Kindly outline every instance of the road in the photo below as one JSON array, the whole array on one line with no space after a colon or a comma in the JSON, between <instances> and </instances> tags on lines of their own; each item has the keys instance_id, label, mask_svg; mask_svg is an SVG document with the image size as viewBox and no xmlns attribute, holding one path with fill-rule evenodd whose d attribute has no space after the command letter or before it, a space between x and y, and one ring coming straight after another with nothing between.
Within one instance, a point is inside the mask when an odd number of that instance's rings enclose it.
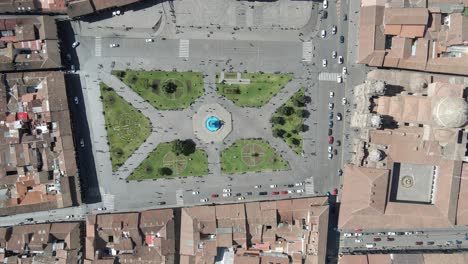
<instances>
[{"instance_id":1,"label":"road","mask_svg":"<svg viewBox=\"0 0 468 264\"><path fill-rule=\"evenodd\" d=\"M349 253L369 250L384 251L399 251L422 250L464 250L468 249L468 227L456 227L452 229L435 229L401 230L365 230L361 232L343 233L340 238L340 251L343 253ZM345 237L345 235L351 234L351 237ZM405 234L408 230L412 234ZM367 248L366 245L372 246L372 248ZM417 242L422 244L417 246ZM391 235L387 235L389 231Z\"/></svg>"}]
</instances>

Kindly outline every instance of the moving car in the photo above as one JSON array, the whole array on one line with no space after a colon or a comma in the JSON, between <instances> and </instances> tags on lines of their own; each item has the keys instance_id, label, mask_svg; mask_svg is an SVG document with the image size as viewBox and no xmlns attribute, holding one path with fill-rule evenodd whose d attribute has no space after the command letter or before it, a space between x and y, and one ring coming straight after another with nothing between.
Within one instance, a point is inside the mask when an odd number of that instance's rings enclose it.
<instances>
[{"instance_id":1,"label":"moving car","mask_svg":"<svg viewBox=\"0 0 468 264\"><path fill-rule=\"evenodd\" d=\"M328 12L324 10L321 12L321 19L327 19L328 15Z\"/></svg>"},{"instance_id":2,"label":"moving car","mask_svg":"<svg viewBox=\"0 0 468 264\"><path fill-rule=\"evenodd\" d=\"M343 75L347 75L348 74L347 69L347 67L343 67L342 69L342 73Z\"/></svg>"},{"instance_id":3,"label":"moving car","mask_svg":"<svg viewBox=\"0 0 468 264\"><path fill-rule=\"evenodd\" d=\"M160 201L162 202L158 202L157 205L164 205L167 203L164 201Z\"/></svg>"},{"instance_id":4,"label":"moving car","mask_svg":"<svg viewBox=\"0 0 468 264\"><path fill-rule=\"evenodd\" d=\"M342 76L337 76L337 83L342 83L343 81L343 80Z\"/></svg>"},{"instance_id":5,"label":"moving car","mask_svg":"<svg viewBox=\"0 0 468 264\"><path fill-rule=\"evenodd\" d=\"M302 193L305 191L303 189L300 189L296 190L296 193Z\"/></svg>"},{"instance_id":6,"label":"moving car","mask_svg":"<svg viewBox=\"0 0 468 264\"><path fill-rule=\"evenodd\" d=\"M296 186L303 186L303 182L299 182L297 183L293 184Z\"/></svg>"},{"instance_id":7,"label":"moving car","mask_svg":"<svg viewBox=\"0 0 468 264\"><path fill-rule=\"evenodd\" d=\"M337 172L338 176L342 176L343 174L343 172L340 168Z\"/></svg>"},{"instance_id":8,"label":"moving car","mask_svg":"<svg viewBox=\"0 0 468 264\"><path fill-rule=\"evenodd\" d=\"M334 25L332 28L332 34L336 34L337 30L337 27Z\"/></svg>"},{"instance_id":9,"label":"moving car","mask_svg":"<svg viewBox=\"0 0 468 264\"><path fill-rule=\"evenodd\" d=\"M112 43L108 46L111 48L115 48L119 47L119 44L113 43Z\"/></svg>"},{"instance_id":10,"label":"moving car","mask_svg":"<svg viewBox=\"0 0 468 264\"><path fill-rule=\"evenodd\" d=\"M338 193L338 189L336 188L334 188L332 193L335 197Z\"/></svg>"},{"instance_id":11,"label":"moving car","mask_svg":"<svg viewBox=\"0 0 468 264\"><path fill-rule=\"evenodd\" d=\"M144 42L149 43L153 42L155 41L151 38L149 38L144 40L146 41Z\"/></svg>"},{"instance_id":12,"label":"moving car","mask_svg":"<svg viewBox=\"0 0 468 264\"><path fill-rule=\"evenodd\" d=\"M348 14L344 14L343 19L343 21L347 21L348 16L346 15Z\"/></svg>"},{"instance_id":13,"label":"moving car","mask_svg":"<svg viewBox=\"0 0 468 264\"><path fill-rule=\"evenodd\" d=\"M339 64L343 64L344 58L343 60L343 56L339 56L338 58L338 62Z\"/></svg>"},{"instance_id":14,"label":"moving car","mask_svg":"<svg viewBox=\"0 0 468 264\"><path fill-rule=\"evenodd\" d=\"M193 191L192 194L194 195L198 195L199 193L199 191Z\"/></svg>"},{"instance_id":15,"label":"moving car","mask_svg":"<svg viewBox=\"0 0 468 264\"><path fill-rule=\"evenodd\" d=\"M342 105L346 105L347 104L347 100L344 96L342 99Z\"/></svg>"},{"instance_id":16,"label":"moving car","mask_svg":"<svg viewBox=\"0 0 468 264\"><path fill-rule=\"evenodd\" d=\"M231 195L231 193L223 193L223 197L230 197Z\"/></svg>"},{"instance_id":17,"label":"moving car","mask_svg":"<svg viewBox=\"0 0 468 264\"><path fill-rule=\"evenodd\" d=\"M340 43L344 43L344 36L340 36Z\"/></svg>"},{"instance_id":18,"label":"moving car","mask_svg":"<svg viewBox=\"0 0 468 264\"><path fill-rule=\"evenodd\" d=\"M342 119L342 114L341 113L337 113L336 119L339 121L343 120Z\"/></svg>"},{"instance_id":19,"label":"moving car","mask_svg":"<svg viewBox=\"0 0 468 264\"><path fill-rule=\"evenodd\" d=\"M119 10L114 11L112 12L112 16L117 16L121 15L121 11Z\"/></svg>"},{"instance_id":20,"label":"moving car","mask_svg":"<svg viewBox=\"0 0 468 264\"><path fill-rule=\"evenodd\" d=\"M324 59L322 61L322 67L326 67L327 65L327 61L328 60Z\"/></svg>"},{"instance_id":21,"label":"moving car","mask_svg":"<svg viewBox=\"0 0 468 264\"><path fill-rule=\"evenodd\" d=\"M217 194L212 194L211 196L212 198L216 198L220 196Z\"/></svg>"},{"instance_id":22,"label":"moving car","mask_svg":"<svg viewBox=\"0 0 468 264\"><path fill-rule=\"evenodd\" d=\"M78 105L79 104L79 100L77 96L75 96L74 99L75 104Z\"/></svg>"},{"instance_id":23,"label":"moving car","mask_svg":"<svg viewBox=\"0 0 468 264\"><path fill-rule=\"evenodd\" d=\"M208 198L202 198L204 199L200 199L200 203L201 202L203 203L208 202Z\"/></svg>"},{"instance_id":24,"label":"moving car","mask_svg":"<svg viewBox=\"0 0 468 264\"><path fill-rule=\"evenodd\" d=\"M257 189L262 187L260 186L262 185L255 185L254 188L258 188Z\"/></svg>"},{"instance_id":25,"label":"moving car","mask_svg":"<svg viewBox=\"0 0 468 264\"><path fill-rule=\"evenodd\" d=\"M83 149L85 146L84 140L82 137L80 140L80 145Z\"/></svg>"},{"instance_id":26,"label":"moving car","mask_svg":"<svg viewBox=\"0 0 468 264\"><path fill-rule=\"evenodd\" d=\"M321 30L321 38L325 38L326 36L326 31L325 30Z\"/></svg>"},{"instance_id":27,"label":"moving car","mask_svg":"<svg viewBox=\"0 0 468 264\"><path fill-rule=\"evenodd\" d=\"M244 200L245 198L241 196L242 197L238 197L239 202L240 200Z\"/></svg>"},{"instance_id":28,"label":"moving car","mask_svg":"<svg viewBox=\"0 0 468 264\"><path fill-rule=\"evenodd\" d=\"M278 186L276 184L272 184L271 186L270 184L270 188L276 188Z\"/></svg>"},{"instance_id":29,"label":"moving car","mask_svg":"<svg viewBox=\"0 0 468 264\"><path fill-rule=\"evenodd\" d=\"M324 9L328 8L328 0L324 0L323 3L323 7Z\"/></svg>"},{"instance_id":30,"label":"moving car","mask_svg":"<svg viewBox=\"0 0 468 264\"><path fill-rule=\"evenodd\" d=\"M337 57L337 53L338 52L334 51L332 53L332 58L336 58Z\"/></svg>"},{"instance_id":31,"label":"moving car","mask_svg":"<svg viewBox=\"0 0 468 264\"><path fill-rule=\"evenodd\" d=\"M80 42L76 41L72 43L72 48L75 48L79 46L80 44Z\"/></svg>"},{"instance_id":32,"label":"moving car","mask_svg":"<svg viewBox=\"0 0 468 264\"><path fill-rule=\"evenodd\" d=\"M231 189L223 189L223 193L227 193L231 192Z\"/></svg>"},{"instance_id":33,"label":"moving car","mask_svg":"<svg viewBox=\"0 0 468 264\"><path fill-rule=\"evenodd\" d=\"M330 92L329 95L330 98L333 98L334 96L334 92Z\"/></svg>"},{"instance_id":34,"label":"moving car","mask_svg":"<svg viewBox=\"0 0 468 264\"><path fill-rule=\"evenodd\" d=\"M340 146L341 145L341 141L339 140L336 141L336 146Z\"/></svg>"}]
</instances>

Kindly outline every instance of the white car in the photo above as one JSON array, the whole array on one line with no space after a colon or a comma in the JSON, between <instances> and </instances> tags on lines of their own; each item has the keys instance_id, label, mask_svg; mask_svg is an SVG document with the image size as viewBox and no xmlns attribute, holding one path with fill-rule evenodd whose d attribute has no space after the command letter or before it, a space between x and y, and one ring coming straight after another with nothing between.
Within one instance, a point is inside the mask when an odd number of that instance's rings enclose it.
<instances>
[{"instance_id":1,"label":"white car","mask_svg":"<svg viewBox=\"0 0 468 264\"><path fill-rule=\"evenodd\" d=\"M223 193L223 197L230 197L231 195L231 193Z\"/></svg>"},{"instance_id":2,"label":"white car","mask_svg":"<svg viewBox=\"0 0 468 264\"><path fill-rule=\"evenodd\" d=\"M120 10L117 10L112 12L112 16L118 16L122 13L121 12Z\"/></svg>"},{"instance_id":3,"label":"white car","mask_svg":"<svg viewBox=\"0 0 468 264\"><path fill-rule=\"evenodd\" d=\"M326 9L328 8L328 0L324 0L323 3L323 8Z\"/></svg>"},{"instance_id":4,"label":"white car","mask_svg":"<svg viewBox=\"0 0 468 264\"><path fill-rule=\"evenodd\" d=\"M72 43L72 48L75 48L79 46L80 44L80 42L76 41Z\"/></svg>"},{"instance_id":5,"label":"white car","mask_svg":"<svg viewBox=\"0 0 468 264\"><path fill-rule=\"evenodd\" d=\"M329 95L330 98L333 98L334 96L334 92L330 92Z\"/></svg>"},{"instance_id":6,"label":"white car","mask_svg":"<svg viewBox=\"0 0 468 264\"><path fill-rule=\"evenodd\" d=\"M339 56L338 58L338 62L339 64L343 64L343 56Z\"/></svg>"},{"instance_id":7,"label":"white car","mask_svg":"<svg viewBox=\"0 0 468 264\"><path fill-rule=\"evenodd\" d=\"M343 75L347 75L348 74L347 69L347 67L343 67L342 69L342 73Z\"/></svg>"},{"instance_id":8,"label":"white car","mask_svg":"<svg viewBox=\"0 0 468 264\"><path fill-rule=\"evenodd\" d=\"M351 237L354 235L351 233L344 233L343 236L346 237Z\"/></svg>"},{"instance_id":9,"label":"white car","mask_svg":"<svg viewBox=\"0 0 468 264\"><path fill-rule=\"evenodd\" d=\"M342 116L341 113L337 113L336 117L337 121L341 121L342 120Z\"/></svg>"},{"instance_id":10,"label":"white car","mask_svg":"<svg viewBox=\"0 0 468 264\"><path fill-rule=\"evenodd\" d=\"M299 183L295 183L295 186L303 186L303 182L297 182Z\"/></svg>"},{"instance_id":11,"label":"white car","mask_svg":"<svg viewBox=\"0 0 468 264\"><path fill-rule=\"evenodd\" d=\"M287 194L295 193L293 192L295 191L291 190L286 191L289 193Z\"/></svg>"},{"instance_id":12,"label":"white car","mask_svg":"<svg viewBox=\"0 0 468 264\"><path fill-rule=\"evenodd\" d=\"M333 157L333 154L332 153L328 153L328 158L330 161Z\"/></svg>"},{"instance_id":13,"label":"white car","mask_svg":"<svg viewBox=\"0 0 468 264\"><path fill-rule=\"evenodd\" d=\"M354 236L359 237L363 236L362 235L362 233L355 233Z\"/></svg>"},{"instance_id":14,"label":"white car","mask_svg":"<svg viewBox=\"0 0 468 264\"><path fill-rule=\"evenodd\" d=\"M151 38L149 38L144 40L146 41L144 42L149 43L153 42L155 41Z\"/></svg>"},{"instance_id":15,"label":"white car","mask_svg":"<svg viewBox=\"0 0 468 264\"><path fill-rule=\"evenodd\" d=\"M322 61L322 67L326 67L327 65L327 61L328 60L324 59Z\"/></svg>"},{"instance_id":16,"label":"white car","mask_svg":"<svg viewBox=\"0 0 468 264\"><path fill-rule=\"evenodd\" d=\"M75 96L74 99L75 104L78 105L79 104L79 100L77 96Z\"/></svg>"},{"instance_id":17,"label":"white car","mask_svg":"<svg viewBox=\"0 0 468 264\"><path fill-rule=\"evenodd\" d=\"M119 44L113 43L112 42L109 46L110 48L114 48L119 47Z\"/></svg>"},{"instance_id":18,"label":"white car","mask_svg":"<svg viewBox=\"0 0 468 264\"><path fill-rule=\"evenodd\" d=\"M366 243L366 248L372 248L376 245L373 243L368 243L367 245Z\"/></svg>"},{"instance_id":19,"label":"white car","mask_svg":"<svg viewBox=\"0 0 468 264\"><path fill-rule=\"evenodd\" d=\"M326 31L325 30L321 30L321 38L325 38L326 36Z\"/></svg>"},{"instance_id":20,"label":"white car","mask_svg":"<svg viewBox=\"0 0 468 264\"><path fill-rule=\"evenodd\" d=\"M300 189L296 190L296 193L302 193L305 191L303 189Z\"/></svg>"},{"instance_id":21,"label":"white car","mask_svg":"<svg viewBox=\"0 0 468 264\"><path fill-rule=\"evenodd\" d=\"M347 100L344 96L342 99L342 105L346 105L347 104Z\"/></svg>"},{"instance_id":22,"label":"white car","mask_svg":"<svg viewBox=\"0 0 468 264\"><path fill-rule=\"evenodd\" d=\"M198 195L199 193L199 191L193 191L192 194L194 195Z\"/></svg>"},{"instance_id":23,"label":"white car","mask_svg":"<svg viewBox=\"0 0 468 264\"><path fill-rule=\"evenodd\" d=\"M337 83L342 83L343 81L343 80L342 76L338 76L337 79Z\"/></svg>"},{"instance_id":24,"label":"white car","mask_svg":"<svg viewBox=\"0 0 468 264\"><path fill-rule=\"evenodd\" d=\"M73 215L68 215L67 214L66 219L69 219L73 217Z\"/></svg>"},{"instance_id":25,"label":"white car","mask_svg":"<svg viewBox=\"0 0 468 264\"><path fill-rule=\"evenodd\" d=\"M413 232L407 231L403 234L408 235L413 235Z\"/></svg>"},{"instance_id":26,"label":"white car","mask_svg":"<svg viewBox=\"0 0 468 264\"><path fill-rule=\"evenodd\" d=\"M337 57L337 53L338 52L334 51L332 53L332 58L336 58Z\"/></svg>"},{"instance_id":27,"label":"white car","mask_svg":"<svg viewBox=\"0 0 468 264\"><path fill-rule=\"evenodd\" d=\"M396 234L396 232L387 232L387 235L390 235L395 236Z\"/></svg>"},{"instance_id":28,"label":"white car","mask_svg":"<svg viewBox=\"0 0 468 264\"><path fill-rule=\"evenodd\" d=\"M337 28L338 27L334 26L332 28L332 34L336 34L337 30Z\"/></svg>"},{"instance_id":29,"label":"white car","mask_svg":"<svg viewBox=\"0 0 468 264\"><path fill-rule=\"evenodd\" d=\"M104 211L107 209L104 207L100 208L102 207L100 207L95 210L100 211Z\"/></svg>"},{"instance_id":30,"label":"white car","mask_svg":"<svg viewBox=\"0 0 468 264\"><path fill-rule=\"evenodd\" d=\"M246 199L242 196L237 198L239 199L238 200L240 201Z\"/></svg>"},{"instance_id":31,"label":"white car","mask_svg":"<svg viewBox=\"0 0 468 264\"><path fill-rule=\"evenodd\" d=\"M276 188L278 186L276 184L272 184L271 186L270 184L270 188Z\"/></svg>"},{"instance_id":32,"label":"white car","mask_svg":"<svg viewBox=\"0 0 468 264\"><path fill-rule=\"evenodd\" d=\"M231 189L223 189L223 193L230 193L231 191Z\"/></svg>"},{"instance_id":33,"label":"white car","mask_svg":"<svg viewBox=\"0 0 468 264\"><path fill-rule=\"evenodd\" d=\"M329 110L333 110L334 106L334 104L330 102L329 101L328 108Z\"/></svg>"},{"instance_id":34,"label":"white car","mask_svg":"<svg viewBox=\"0 0 468 264\"><path fill-rule=\"evenodd\" d=\"M328 146L328 151L330 154L333 150L333 147L332 146Z\"/></svg>"},{"instance_id":35,"label":"white car","mask_svg":"<svg viewBox=\"0 0 468 264\"><path fill-rule=\"evenodd\" d=\"M200 203L201 202L203 203L208 202L208 198L203 198L205 199L200 199Z\"/></svg>"},{"instance_id":36,"label":"white car","mask_svg":"<svg viewBox=\"0 0 468 264\"><path fill-rule=\"evenodd\" d=\"M362 241L362 239L355 239L355 243L361 243Z\"/></svg>"},{"instance_id":37,"label":"white car","mask_svg":"<svg viewBox=\"0 0 468 264\"><path fill-rule=\"evenodd\" d=\"M257 188L261 188L261 185L255 185L254 188L259 189Z\"/></svg>"}]
</instances>

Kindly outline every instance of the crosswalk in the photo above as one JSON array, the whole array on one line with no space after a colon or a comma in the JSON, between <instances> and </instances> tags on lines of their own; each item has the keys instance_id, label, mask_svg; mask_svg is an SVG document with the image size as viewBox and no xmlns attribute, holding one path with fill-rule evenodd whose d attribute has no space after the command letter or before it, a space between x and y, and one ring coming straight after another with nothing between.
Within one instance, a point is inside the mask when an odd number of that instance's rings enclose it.
<instances>
[{"instance_id":1,"label":"crosswalk","mask_svg":"<svg viewBox=\"0 0 468 264\"><path fill-rule=\"evenodd\" d=\"M100 37L96 37L95 40L95 56L97 57L101 57L102 55L102 38Z\"/></svg>"},{"instance_id":2,"label":"crosswalk","mask_svg":"<svg viewBox=\"0 0 468 264\"><path fill-rule=\"evenodd\" d=\"M184 58L188 58L189 56L189 40L184 39L180 39L179 44L179 57Z\"/></svg>"},{"instance_id":3,"label":"crosswalk","mask_svg":"<svg viewBox=\"0 0 468 264\"><path fill-rule=\"evenodd\" d=\"M309 195L314 195L315 193L314 181L312 177L307 179L306 180L305 189L305 193Z\"/></svg>"},{"instance_id":4,"label":"crosswalk","mask_svg":"<svg viewBox=\"0 0 468 264\"><path fill-rule=\"evenodd\" d=\"M341 8L341 0L337 0L335 6L336 4L336 11L338 19L339 20L340 20Z\"/></svg>"},{"instance_id":5,"label":"crosswalk","mask_svg":"<svg viewBox=\"0 0 468 264\"><path fill-rule=\"evenodd\" d=\"M339 73L322 72L321 72L318 77L319 81L332 81L336 82L337 81L337 77L342 75Z\"/></svg>"},{"instance_id":6,"label":"crosswalk","mask_svg":"<svg viewBox=\"0 0 468 264\"><path fill-rule=\"evenodd\" d=\"M182 189L178 189L177 191L176 189L176 204L178 205L182 205L184 204L183 195L183 191Z\"/></svg>"},{"instance_id":7,"label":"crosswalk","mask_svg":"<svg viewBox=\"0 0 468 264\"><path fill-rule=\"evenodd\" d=\"M302 61L307 62L311 62L313 57L313 46L311 41L306 41L308 42L302 42Z\"/></svg>"}]
</instances>

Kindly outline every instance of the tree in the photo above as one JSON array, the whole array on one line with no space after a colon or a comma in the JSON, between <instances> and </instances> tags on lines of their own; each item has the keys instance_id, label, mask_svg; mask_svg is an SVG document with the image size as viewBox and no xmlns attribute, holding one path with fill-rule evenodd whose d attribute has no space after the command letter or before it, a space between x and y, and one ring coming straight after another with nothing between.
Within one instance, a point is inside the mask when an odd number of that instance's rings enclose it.
<instances>
[{"instance_id":1,"label":"tree","mask_svg":"<svg viewBox=\"0 0 468 264\"><path fill-rule=\"evenodd\" d=\"M163 87L165 92L170 94L176 92L177 88L177 85L173 82L168 81L170 82L165 82L163 85Z\"/></svg>"},{"instance_id":2,"label":"tree","mask_svg":"<svg viewBox=\"0 0 468 264\"><path fill-rule=\"evenodd\" d=\"M310 116L310 112L304 109L300 110L297 112L299 116L304 117L302 118L306 118Z\"/></svg>"},{"instance_id":3,"label":"tree","mask_svg":"<svg viewBox=\"0 0 468 264\"><path fill-rule=\"evenodd\" d=\"M187 156L195 152L196 148L196 147L195 143L191 140L183 140L185 141L179 140L175 140L172 145L172 150L176 155L180 155L182 154L186 156Z\"/></svg>"},{"instance_id":4,"label":"tree","mask_svg":"<svg viewBox=\"0 0 468 264\"><path fill-rule=\"evenodd\" d=\"M305 126L302 124L300 124L296 126L295 129L300 132L304 132L305 130Z\"/></svg>"},{"instance_id":5,"label":"tree","mask_svg":"<svg viewBox=\"0 0 468 264\"><path fill-rule=\"evenodd\" d=\"M274 129L273 132L273 136L276 137L283 138L286 132L285 130L281 129Z\"/></svg>"},{"instance_id":6,"label":"tree","mask_svg":"<svg viewBox=\"0 0 468 264\"><path fill-rule=\"evenodd\" d=\"M272 124L276 124L283 125L285 124L285 119L283 117L279 116L273 116L270 121Z\"/></svg>"},{"instance_id":7,"label":"tree","mask_svg":"<svg viewBox=\"0 0 468 264\"><path fill-rule=\"evenodd\" d=\"M159 174L163 175L164 176L169 176L173 174L173 173L172 169L171 169L167 167L162 167L158 169Z\"/></svg>"},{"instance_id":8,"label":"tree","mask_svg":"<svg viewBox=\"0 0 468 264\"><path fill-rule=\"evenodd\" d=\"M305 105L306 101L305 96L301 95L297 96L296 95L293 101L293 104L297 107L301 107Z\"/></svg>"},{"instance_id":9,"label":"tree","mask_svg":"<svg viewBox=\"0 0 468 264\"><path fill-rule=\"evenodd\" d=\"M294 112L294 108L287 106L283 106L279 108L278 111L280 114L288 116L292 115Z\"/></svg>"}]
</instances>

